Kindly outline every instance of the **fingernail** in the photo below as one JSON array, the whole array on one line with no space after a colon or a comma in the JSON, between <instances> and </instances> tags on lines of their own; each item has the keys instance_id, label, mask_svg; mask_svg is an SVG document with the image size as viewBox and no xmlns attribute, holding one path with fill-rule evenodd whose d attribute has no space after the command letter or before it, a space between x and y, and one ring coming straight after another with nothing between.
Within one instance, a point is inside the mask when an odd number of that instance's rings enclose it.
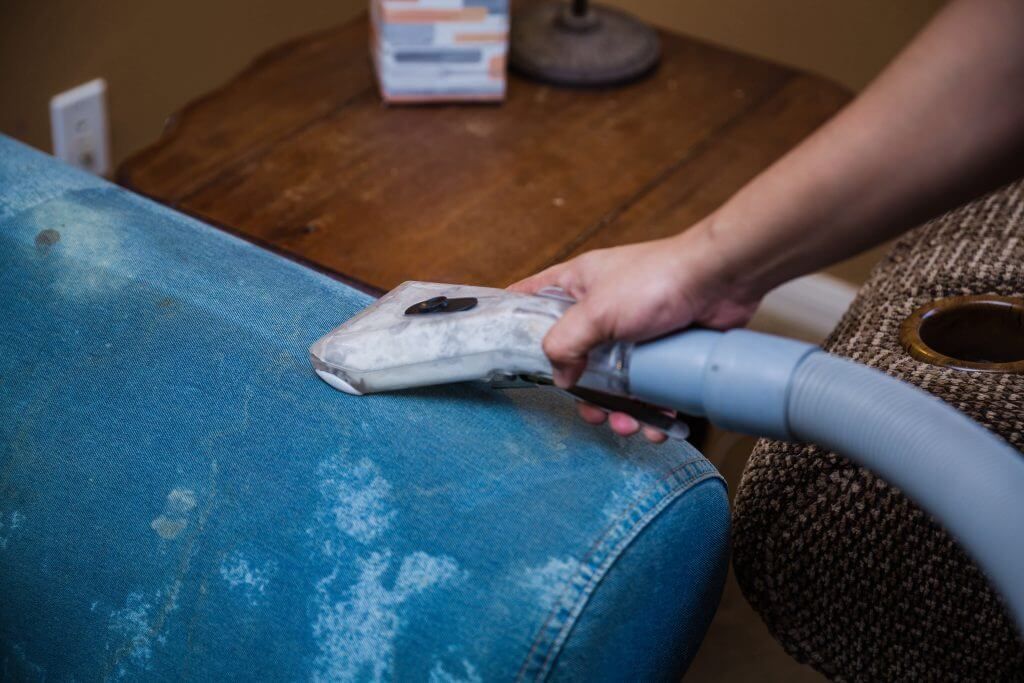
<instances>
[{"instance_id":1,"label":"fingernail","mask_svg":"<svg viewBox=\"0 0 1024 683\"><path fill-rule=\"evenodd\" d=\"M570 375L565 371L554 367L553 372L553 380L556 386L563 389L568 389L572 387L573 383Z\"/></svg>"},{"instance_id":2,"label":"fingernail","mask_svg":"<svg viewBox=\"0 0 1024 683\"><path fill-rule=\"evenodd\" d=\"M639 422L634 418L628 414L618 413L613 416L613 428L618 432L634 433L639 430L640 426Z\"/></svg>"}]
</instances>

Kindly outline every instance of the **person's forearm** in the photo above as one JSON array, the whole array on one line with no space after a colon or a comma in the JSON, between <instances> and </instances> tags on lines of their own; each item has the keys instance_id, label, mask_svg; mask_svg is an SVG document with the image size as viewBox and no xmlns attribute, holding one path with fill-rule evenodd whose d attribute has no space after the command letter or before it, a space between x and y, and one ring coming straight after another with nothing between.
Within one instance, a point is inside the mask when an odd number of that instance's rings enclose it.
<instances>
[{"instance_id":1,"label":"person's forearm","mask_svg":"<svg viewBox=\"0 0 1024 683\"><path fill-rule=\"evenodd\" d=\"M739 297L757 298L778 284L864 250L978 194L1010 180L1024 171L1024 3L1019 0L960 0L949 5L859 97L822 128L755 179L685 238L710 241Z\"/></svg>"}]
</instances>

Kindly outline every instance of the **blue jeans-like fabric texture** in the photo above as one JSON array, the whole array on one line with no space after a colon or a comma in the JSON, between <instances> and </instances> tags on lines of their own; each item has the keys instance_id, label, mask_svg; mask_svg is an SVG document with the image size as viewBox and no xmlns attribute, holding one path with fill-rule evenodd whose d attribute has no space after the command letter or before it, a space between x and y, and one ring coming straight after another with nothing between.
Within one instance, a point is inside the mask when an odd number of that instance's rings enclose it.
<instances>
[{"instance_id":1,"label":"blue jeans-like fabric texture","mask_svg":"<svg viewBox=\"0 0 1024 683\"><path fill-rule=\"evenodd\" d=\"M497 392L473 384L356 398L336 392L315 376L306 357L310 342L369 303L365 294L0 137L0 400L0 662L5 679L373 680L650 679L679 676L695 652L717 605L726 569L729 517L723 482L711 465L688 444L652 447L579 424L569 400L540 389Z\"/></svg>"}]
</instances>

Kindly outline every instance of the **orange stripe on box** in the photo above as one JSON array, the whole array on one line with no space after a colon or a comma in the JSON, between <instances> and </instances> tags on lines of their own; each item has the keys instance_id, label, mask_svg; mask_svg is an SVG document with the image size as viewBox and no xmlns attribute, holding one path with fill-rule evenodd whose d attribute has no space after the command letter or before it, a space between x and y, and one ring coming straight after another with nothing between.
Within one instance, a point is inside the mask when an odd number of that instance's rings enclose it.
<instances>
[{"instance_id":1,"label":"orange stripe on box","mask_svg":"<svg viewBox=\"0 0 1024 683\"><path fill-rule=\"evenodd\" d=\"M458 33L454 35L454 43L477 43L500 42L505 42L507 36L507 32L482 32L478 33Z\"/></svg>"},{"instance_id":2,"label":"orange stripe on box","mask_svg":"<svg viewBox=\"0 0 1024 683\"><path fill-rule=\"evenodd\" d=\"M383 16L385 21L396 23L421 23L444 22L448 21L457 22L465 21L469 22L486 20L487 14L487 7L474 7L448 10L440 9L392 9L385 6Z\"/></svg>"},{"instance_id":3,"label":"orange stripe on box","mask_svg":"<svg viewBox=\"0 0 1024 683\"><path fill-rule=\"evenodd\" d=\"M488 75L495 78L502 78L505 71L505 59L504 55L496 55L491 57L488 63Z\"/></svg>"}]
</instances>

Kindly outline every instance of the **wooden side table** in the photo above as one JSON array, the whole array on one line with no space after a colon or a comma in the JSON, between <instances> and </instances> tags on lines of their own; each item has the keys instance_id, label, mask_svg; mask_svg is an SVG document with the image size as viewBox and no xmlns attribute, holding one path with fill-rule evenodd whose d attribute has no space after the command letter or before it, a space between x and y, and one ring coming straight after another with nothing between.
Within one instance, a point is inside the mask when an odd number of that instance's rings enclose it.
<instances>
[{"instance_id":1,"label":"wooden side table","mask_svg":"<svg viewBox=\"0 0 1024 683\"><path fill-rule=\"evenodd\" d=\"M742 185L832 115L850 98L847 92L825 80L664 32L662 64L651 77L626 87L603 90L558 89L512 77L507 101L500 105L383 107L377 94L367 50L368 21L363 16L346 25L294 41L265 54L227 85L193 102L172 118L162 138L121 165L117 180L126 187L370 289L386 290L408 279L502 286L584 250L674 234L713 210Z\"/></svg>"}]
</instances>

